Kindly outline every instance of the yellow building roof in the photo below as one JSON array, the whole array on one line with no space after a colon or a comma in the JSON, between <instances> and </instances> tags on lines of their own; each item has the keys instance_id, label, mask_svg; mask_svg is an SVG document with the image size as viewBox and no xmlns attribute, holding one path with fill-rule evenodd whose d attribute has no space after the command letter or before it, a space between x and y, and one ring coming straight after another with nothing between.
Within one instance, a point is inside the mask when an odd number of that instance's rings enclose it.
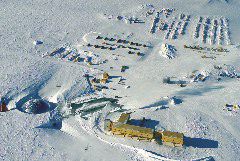
<instances>
[{"instance_id":1,"label":"yellow building roof","mask_svg":"<svg viewBox=\"0 0 240 161\"><path fill-rule=\"evenodd\" d=\"M119 123L127 123L127 122L130 118L130 113L122 113L119 119L118 120Z\"/></svg>"},{"instance_id":2,"label":"yellow building roof","mask_svg":"<svg viewBox=\"0 0 240 161\"><path fill-rule=\"evenodd\" d=\"M183 133L174 132L168 131L163 131L162 134L164 136L174 138L182 138L183 140Z\"/></svg>"},{"instance_id":3,"label":"yellow building roof","mask_svg":"<svg viewBox=\"0 0 240 161\"><path fill-rule=\"evenodd\" d=\"M152 129L138 126L126 124L119 124L115 126L120 129L132 130L135 131L142 133L149 134L153 134L153 130Z\"/></svg>"},{"instance_id":4,"label":"yellow building roof","mask_svg":"<svg viewBox=\"0 0 240 161\"><path fill-rule=\"evenodd\" d=\"M104 72L102 76L103 79L108 79L109 78L109 74L106 72Z\"/></svg>"},{"instance_id":5,"label":"yellow building roof","mask_svg":"<svg viewBox=\"0 0 240 161\"><path fill-rule=\"evenodd\" d=\"M107 83L107 79L100 79L100 83L106 84Z\"/></svg>"}]
</instances>

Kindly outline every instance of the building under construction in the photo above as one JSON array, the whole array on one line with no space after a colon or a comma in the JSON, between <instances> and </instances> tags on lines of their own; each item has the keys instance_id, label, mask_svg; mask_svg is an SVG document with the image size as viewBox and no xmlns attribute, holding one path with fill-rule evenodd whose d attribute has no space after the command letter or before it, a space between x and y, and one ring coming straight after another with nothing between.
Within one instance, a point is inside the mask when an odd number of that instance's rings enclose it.
<instances>
[{"instance_id":1,"label":"building under construction","mask_svg":"<svg viewBox=\"0 0 240 161\"><path fill-rule=\"evenodd\" d=\"M154 131L153 129L149 128L132 125L128 124L130 119L130 113L123 113L120 117L117 122L113 122L110 120L105 120L105 130L107 131L111 131L113 135L116 135L124 137L128 137L139 140L144 140L149 141L156 140L160 140L163 144L171 146L183 146L184 143L183 138L184 140L184 135L181 133L174 132L168 131Z\"/></svg>"}]
</instances>

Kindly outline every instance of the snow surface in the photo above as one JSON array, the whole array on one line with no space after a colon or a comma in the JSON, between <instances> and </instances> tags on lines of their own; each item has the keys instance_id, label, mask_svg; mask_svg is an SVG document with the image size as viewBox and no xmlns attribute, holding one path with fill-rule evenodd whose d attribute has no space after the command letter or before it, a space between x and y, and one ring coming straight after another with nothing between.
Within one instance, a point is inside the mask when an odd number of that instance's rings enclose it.
<instances>
[{"instance_id":1,"label":"snow surface","mask_svg":"<svg viewBox=\"0 0 240 161\"><path fill-rule=\"evenodd\" d=\"M239 78L229 78L229 74L240 69L239 59L240 31L239 10L240 4L239 0L183 0L155 1L119 0L115 1L103 0L98 1L90 0L73 0L69 1L51 0L33 1L1 0L0 5L0 47L1 51L0 58L0 95L5 98L10 112L0 113L1 122L0 129L0 160L101 160L105 161L120 160L240 160L240 137L239 112L223 110L225 104L238 104L240 96L239 90L240 86ZM60 129L52 128L49 122L51 111L39 114L28 114L21 110L24 104L32 99L42 99L50 103L51 108L55 108L58 102L64 101L68 102L80 97L94 94L110 98L118 97L123 109L132 112L131 118L137 120L143 117L150 119L148 127L158 129L183 132L186 137L186 145L182 148L174 148L161 145L154 142L139 142L125 138L119 138L104 132L103 127L104 119L108 117L115 120L119 115L119 107L108 104L99 110L82 117L78 115L63 118ZM128 54L126 49L117 49L113 51L90 48L86 47L87 42L93 44L101 42L94 38L98 35L124 39L149 45L149 48L139 47L144 54L140 56ZM193 82L184 87L163 83L164 78L173 76L179 78L189 76L194 70L205 71L209 74L209 78L203 82ZM72 58L61 59L58 55L48 56L54 50L63 47L75 54L79 53L82 58L92 57L95 64L90 66L83 61L75 62L67 60ZM105 85L110 88L99 92L94 91L90 81L84 75L100 77L104 70L110 74L110 81ZM175 47L177 56L173 59L166 59L158 53L162 44L169 44ZM218 42L230 52L199 51L183 48L184 45L199 45L203 47L219 47ZM158 26L154 26L159 20L167 21L172 27L165 31L159 30ZM218 71L214 67L218 65L224 67L223 71L228 74L218 82ZM195 29L200 18L204 18L199 31ZM180 98L181 103L170 102L169 98ZM122 65L130 66L125 72L120 72ZM190 15L189 21L181 18L181 14ZM219 23L215 34L213 24L215 20ZM131 23L137 18L145 23ZM156 33L150 33L151 27L156 27ZM124 85L119 84L119 78L124 78ZM199 38L194 37L195 32L199 33ZM169 16L167 16L166 8L170 9ZM213 59L202 58L203 54ZM212 44L212 40L216 39L216 43ZM226 65L232 67L225 69Z\"/></svg>"}]
</instances>

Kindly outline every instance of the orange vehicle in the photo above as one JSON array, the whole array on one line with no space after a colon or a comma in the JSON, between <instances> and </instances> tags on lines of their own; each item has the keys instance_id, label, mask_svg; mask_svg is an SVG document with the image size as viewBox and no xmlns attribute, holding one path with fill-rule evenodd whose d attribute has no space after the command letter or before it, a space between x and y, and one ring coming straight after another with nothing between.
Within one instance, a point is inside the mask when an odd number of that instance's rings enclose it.
<instances>
[{"instance_id":1,"label":"orange vehicle","mask_svg":"<svg viewBox=\"0 0 240 161\"><path fill-rule=\"evenodd\" d=\"M6 104L3 98L1 100L0 108L0 112L4 112L8 111Z\"/></svg>"}]
</instances>

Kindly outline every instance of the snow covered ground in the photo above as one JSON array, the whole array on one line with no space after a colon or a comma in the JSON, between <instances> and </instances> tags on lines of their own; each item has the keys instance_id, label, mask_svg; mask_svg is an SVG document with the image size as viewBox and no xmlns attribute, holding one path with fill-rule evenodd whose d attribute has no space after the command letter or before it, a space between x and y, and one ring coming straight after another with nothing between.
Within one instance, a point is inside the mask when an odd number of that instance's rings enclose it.
<instances>
[{"instance_id":1,"label":"snow covered ground","mask_svg":"<svg viewBox=\"0 0 240 161\"><path fill-rule=\"evenodd\" d=\"M239 56L240 40L239 36L240 30L239 12L240 2L236 0L180 0L158 1L150 0L146 1L128 0L117 1L103 0L99 1L89 0L72 0L68 1L52 0L33 1L1 0L0 5L0 51L0 96L5 98L10 111L0 114L1 121L0 130L0 160L110 160L240 160L239 111L233 111L223 110L226 104L238 104L240 100L239 88L240 60ZM81 96L95 95L110 98L118 98L123 110L133 112L130 118L138 120L144 117L150 120L148 127L157 129L181 132L186 136L184 148L174 148L161 145L154 142L139 142L125 138L119 138L105 133L103 127L104 119L108 117L115 119L119 116L119 107L109 104L100 109L88 114L84 118L79 115L70 116L61 120L61 128L55 129L50 126L49 119L52 111L36 114L27 114L22 109L23 104L32 99L42 99L49 103L52 108L56 108L58 102L70 102ZM93 77L100 77L103 72L109 72L110 79L105 86L109 89L95 92L90 81ZM147 45L145 47L120 43L122 47L117 47L115 41L95 39L99 36L120 39ZM166 77L192 80L184 88L176 84L162 83ZM197 79L198 75L190 76L194 73L204 73L206 80ZM87 44L111 47L114 50L97 48ZM200 50L187 48L183 45L204 47ZM224 52L215 51L219 46L228 51ZM179 99L179 103L168 101L172 98ZM127 66L126 72L121 72L121 66ZM166 43L172 50L163 48ZM85 61L92 58L92 65ZM130 46L138 49L126 48ZM87 73L90 77L85 77Z\"/></svg>"}]
</instances>

